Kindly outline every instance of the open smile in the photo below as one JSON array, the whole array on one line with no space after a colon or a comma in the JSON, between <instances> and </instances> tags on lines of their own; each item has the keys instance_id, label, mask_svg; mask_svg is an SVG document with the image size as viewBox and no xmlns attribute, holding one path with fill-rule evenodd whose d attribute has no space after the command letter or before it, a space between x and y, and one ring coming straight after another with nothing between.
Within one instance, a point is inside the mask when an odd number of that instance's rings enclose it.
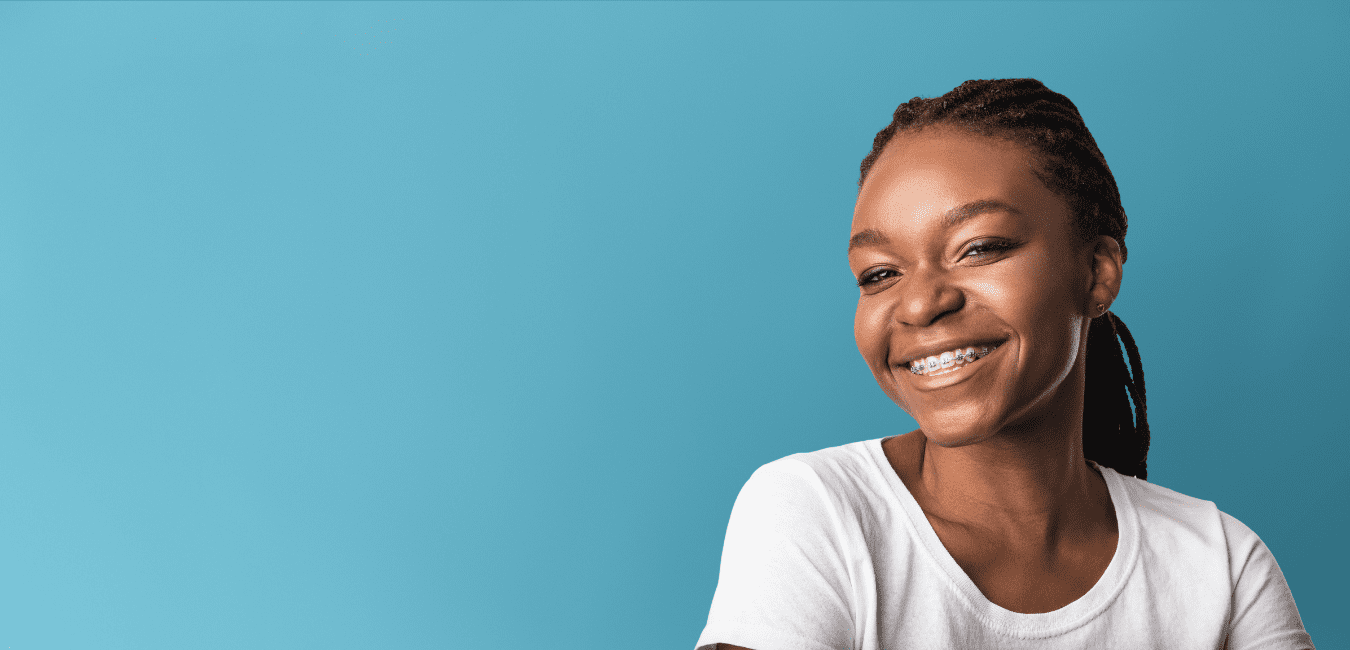
<instances>
[{"instance_id":1,"label":"open smile","mask_svg":"<svg viewBox=\"0 0 1350 650\"><path fill-rule=\"evenodd\" d=\"M974 345L943 352L939 354L912 360L909 364L909 369L912 374L930 377L934 377L957 372L977 362L989 354L998 349L1000 344L984 345Z\"/></svg>"}]
</instances>

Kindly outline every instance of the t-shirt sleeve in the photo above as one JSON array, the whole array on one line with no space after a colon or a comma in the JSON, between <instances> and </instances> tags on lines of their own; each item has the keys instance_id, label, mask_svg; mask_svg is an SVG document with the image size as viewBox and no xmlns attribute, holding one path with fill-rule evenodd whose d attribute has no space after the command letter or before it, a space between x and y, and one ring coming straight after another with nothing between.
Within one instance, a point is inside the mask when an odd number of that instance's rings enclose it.
<instances>
[{"instance_id":1,"label":"t-shirt sleeve","mask_svg":"<svg viewBox=\"0 0 1350 650\"><path fill-rule=\"evenodd\" d=\"M727 643L758 650L847 650L853 647L853 628L850 603L851 583L841 533L841 521L820 479L806 463L786 458L763 466L752 475L735 500L727 530L718 582L707 623L696 648L708 648L717 643Z\"/></svg>"},{"instance_id":2,"label":"t-shirt sleeve","mask_svg":"<svg viewBox=\"0 0 1350 650\"><path fill-rule=\"evenodd\" d=\"M1272 553L1252 530L1228 514L1221 513L1230 556L1230 568L1233 579L1232 617L1226 650L1251 650L1258 649L1303 650L1313 647L1311 639L1304 628L1289 587Z\"/></svg>"}]
</instances>

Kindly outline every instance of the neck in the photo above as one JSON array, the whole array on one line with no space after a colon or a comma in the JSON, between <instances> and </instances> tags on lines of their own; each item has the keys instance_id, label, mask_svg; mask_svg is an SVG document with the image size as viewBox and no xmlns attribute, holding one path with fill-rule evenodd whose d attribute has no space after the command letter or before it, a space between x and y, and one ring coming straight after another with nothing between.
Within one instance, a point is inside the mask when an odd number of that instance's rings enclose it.
<instances>
[{"instance_id":1,"label":"neck","mask_svg":"<svg viewBox=\"0 0 1350 650\"><path fill-rule=\"evenodd\" d=\"M1024 423L1002 429L999 434L979 443L955 447L942 447L923 437L917 477L933 515L962 526L1031 544L1053 546L1066 536L1076 536L1104 523L1103 516L1110 508L1104 481L1088 466L1084 458L1081 433L1082 401L1041 411L1058 414L1054 419Z\"/></svg>"},{"instance_id":2,"label":"neck","mask_svg":"<svg viewBox=\"0 0 1350 650\"><path fill-rule=\"evenodd\" d=\"M942 513L960 513L954 519L994 523L999 521L1028 523L1043 521L1049 524L1067 514L1073 504L1089 496L1089 469L1083 458L1081 445L1053 446L1043 444L985 444L956 448L943 448L926 440L920 472L925 489Z\"/></svg>"}]
</instances>

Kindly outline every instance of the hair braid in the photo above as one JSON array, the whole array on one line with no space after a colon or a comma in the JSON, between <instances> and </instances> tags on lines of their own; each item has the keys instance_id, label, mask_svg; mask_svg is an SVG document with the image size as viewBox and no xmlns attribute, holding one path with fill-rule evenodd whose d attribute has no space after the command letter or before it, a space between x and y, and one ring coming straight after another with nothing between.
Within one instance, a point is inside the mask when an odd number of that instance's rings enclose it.
<instances>
[{"instance_id":1,"label":"hair braid","mask_svg":"<svg viewBox=\"0 0 1350 650\"><path fill-rule=\"evenodd\" d=\"M1089 327L1083 422L1083 444L1086 457L1126 475L1147 478L1147 454L1150 438L1146 417L1146 401L1142 366L1134 340L1122 321L1114 313L1108 312L1092 321Z\"/></svg>"},{"instance_id":2,"label":"hair braid","mask_svg":"<svg viewBox=\"0 0 1350 650\"><path fill-rule=\"evenodd\" d=\"M1147 455L1151 437L1147 421L1146 396L1142 363L1137 345L1128 329L1120 318L1111 313L1114 330L1118 335L1128 357L1130 366L1129 375L1122 378L1134 408L1134 434L1131 438L1132 448L1127 449L1127 458L1137 459L1137 471L1132 474L1142 479L1147 479Z\"/></svg>"},{"instance_id":3,"label":"hair braid","mask_svg":"<svg viewBox=\"0 0 1350 650\"><path fill-rule=\"evenodd\" d=\"M884 149L897 133L915 131L937 124L958 126L972 133L1019 143L1037 155L1041 168L1033 172L1052 191L1067 201L1080 237L1086 242L1102 234L1113 237L1120 245L1123 262L1129 255L1124 241L1128 225L1117 186L1106 161L1075 105L1065 96L1052 91L1035 79L969 80L939 98L916 97L896 108L892 121L875 136L872 149L860 165L859 188ZM1085 457L1125 474L1146 478L1146 461L1150 438L1147 422L1143 370L1137 347L1125 324L1110 311L1090 323L1083 423Z\"/></svg>"}]
</instances>

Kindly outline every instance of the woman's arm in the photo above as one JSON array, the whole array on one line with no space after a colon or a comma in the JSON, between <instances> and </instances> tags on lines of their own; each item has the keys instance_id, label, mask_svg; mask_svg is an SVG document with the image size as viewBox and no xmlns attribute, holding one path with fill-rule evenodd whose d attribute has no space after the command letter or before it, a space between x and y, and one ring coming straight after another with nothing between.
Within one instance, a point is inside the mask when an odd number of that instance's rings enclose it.
<instances>
[{"instance_id":1,"label":"woman's arm","mask_svg":"<svg viewBox=\"0 0 1350 650\"><path fill-rule=\"evenodd\" d=\"M1259 648L1311 648L1311 639L1305 630L1285 578L1269 549L1251 529L1226 513L1220 513L1229 542L1231 570L1236 579L1233 590L1233 617L1226 647L1235 650L1255 650Z\"/></svg>"},{"instance_id":2,"label":"woman's arm","mask_svg":"<svg viewBox=\"0 0 1350 650\"><path fill-rule=\"evenodd\" d=\"M821 479L811 467L799 460L785 459L765 465L754 472L739 494L729 519L717 586L700 646L720 643L722 648L743 648L718 639L734 639L753 647L785 647L840 648L854 645L850 600L851 592L844 540L838 532L850 527L842 523Z\"/></svg>"}]
</instances>

